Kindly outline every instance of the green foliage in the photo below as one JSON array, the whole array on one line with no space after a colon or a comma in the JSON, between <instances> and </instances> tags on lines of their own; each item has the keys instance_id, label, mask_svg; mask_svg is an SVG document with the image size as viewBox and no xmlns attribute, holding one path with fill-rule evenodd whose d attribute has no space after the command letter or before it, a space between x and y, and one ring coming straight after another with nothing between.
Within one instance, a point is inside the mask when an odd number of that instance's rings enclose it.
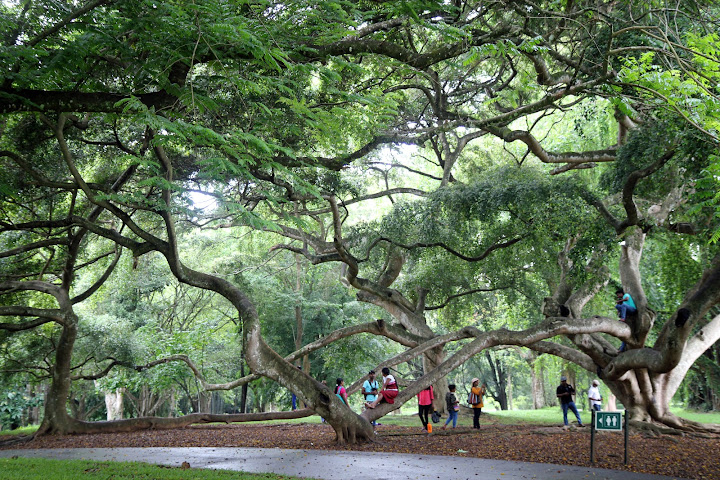
<instances>
[{"instance_id":1,"label":"green foliage","mask_svg":"<svg viewBox=\"0 0 720 480\"><path fill-rule=\"evenodd\" d=\"M28 409L42 405L44 397L35 395L28 395L26 386L15 383L6 383L0 387L0 425L5 429L10 429L19 427L25 422Z\"/></svg>"},{"instance_id":2,"label":"green foliage","mask_svg":"<svg viewBox=\"0 0 720 480\"><path fill-rule=\"evenodd\" d=\"M690 213L704 213L710 217L711 225L715 225L715 229L711 231L710 242L717 243L720 238L720 206L720 155L711 155L709 158L709 163L706 169L701 172L701 175L696 185L696 189L695 198L699 201Z\"/></svg>"}]
</instances>

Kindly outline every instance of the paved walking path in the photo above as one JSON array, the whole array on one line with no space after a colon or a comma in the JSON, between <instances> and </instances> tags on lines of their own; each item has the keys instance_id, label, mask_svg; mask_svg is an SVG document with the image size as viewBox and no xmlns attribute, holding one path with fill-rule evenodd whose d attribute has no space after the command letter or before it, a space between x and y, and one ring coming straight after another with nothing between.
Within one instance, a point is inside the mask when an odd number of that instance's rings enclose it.
<instances>
[{"instance_id":1,"label":"paved walking path","mask_svg":"<svg viewBox=\"0 0 720 480\"><path fill-rule=\"evenodd\" d=\"M133 461L175 466L188 462L192 468L222 469L258 473L272 473L318 479L336 480L341 477L356 480L397 480L406 479L429 480L459 479L480 480L522 480L531 479L554 480L579 480L583 479L604 480L668 480L675 477L634 473L623 471L572 466L443 456L344 451L302 450L255 448L218 448L212 447L154 448L116 448L32 449L0 450L0 457L34 457L60 459L79 459L109 461Z\"/></svg>"}]
</instances>

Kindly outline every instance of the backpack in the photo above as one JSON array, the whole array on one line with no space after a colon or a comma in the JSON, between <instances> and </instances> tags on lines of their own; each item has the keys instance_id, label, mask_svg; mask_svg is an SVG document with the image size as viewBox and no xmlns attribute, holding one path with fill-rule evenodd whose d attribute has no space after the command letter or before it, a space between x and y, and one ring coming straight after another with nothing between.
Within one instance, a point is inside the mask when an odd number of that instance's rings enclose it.
<instances>
[{"instance_id":1,"label":"backpack","mask_svg":"<svg viewBox=\"0 0 720 480\"><path fill-rule=\"evenodd\" d=\"M480 401L479 396L474 393L471 391L468 395L467 403L472 404L470 405L478 404Z\"/></svg>"},{"instance_id":2,"label":"backpack","mask_svg":"<svg viewBox=\"0 0 720 480\"><path fill-rule=\"evenodd\" d=\"M441 417L439 413L436 411L435 410L432 414L431 419L433 423L437 423L439 422Z\"/></svg>"}]
</instances>

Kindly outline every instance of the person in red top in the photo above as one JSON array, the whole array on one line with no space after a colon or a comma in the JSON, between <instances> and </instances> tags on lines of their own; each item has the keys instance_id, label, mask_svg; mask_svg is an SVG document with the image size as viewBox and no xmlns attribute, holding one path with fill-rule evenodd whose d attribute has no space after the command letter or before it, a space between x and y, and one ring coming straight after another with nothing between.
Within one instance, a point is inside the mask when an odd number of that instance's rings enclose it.
<instances>
[{"instance_id":1,"label":"person in red top","mask_svg":"<svg viewBox=\"0 0 720 480\"><path fill-rule=\"evenodd\" d=\"M429 414L434 411L433 407L434 393L432 385L431 385L417 394L418 400L418 414L420 418L423 425L423 429L427 430Z\"/></svg>"},{"instance_id":2,"label":"person in red top","mask_svg":"<svg viewBox=\"0 0 720 480\"><path fill-rule=\"evenodd\" d=\"M348 405L346 390L344 386L344 380L341 378L337 378L336 382L335 393L337 397L341 400L347 405Z\"/></svg>"}]
</instances>

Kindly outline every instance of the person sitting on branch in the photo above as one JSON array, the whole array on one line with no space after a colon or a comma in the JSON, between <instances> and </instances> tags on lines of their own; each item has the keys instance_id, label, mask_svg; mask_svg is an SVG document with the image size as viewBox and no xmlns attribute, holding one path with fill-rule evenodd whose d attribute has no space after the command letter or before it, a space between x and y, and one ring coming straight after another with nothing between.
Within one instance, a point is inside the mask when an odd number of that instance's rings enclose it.
<instances>
[{"instance_id":1,"label":"person sitting on branch","mask_svg":"<svg viewBox=\"0 0 720 480\"><path fill-rule=\"evenodd\" d=\"M616 303L615 307L617 310L620 321L626 321L627 314L632 314L637 312L637 308L633 299L629 293L625 293L623 289L616 289Z\"/></svg>"},{"instance_id":2,"label":"person sitting on branch","mask_svg":"<svg viewBox=\"0 0 720 480\"><path fill-rule=\"evenodd\" d=\"M380 402L384 401L389 404L393 404L399 392L397 383L393 375L391 375L388 367L384 367L382 370L383 382L382 388L377 397L373 402L366 402L365 405L368 408L375 408Z\"/></svg>"}]
</instances>

